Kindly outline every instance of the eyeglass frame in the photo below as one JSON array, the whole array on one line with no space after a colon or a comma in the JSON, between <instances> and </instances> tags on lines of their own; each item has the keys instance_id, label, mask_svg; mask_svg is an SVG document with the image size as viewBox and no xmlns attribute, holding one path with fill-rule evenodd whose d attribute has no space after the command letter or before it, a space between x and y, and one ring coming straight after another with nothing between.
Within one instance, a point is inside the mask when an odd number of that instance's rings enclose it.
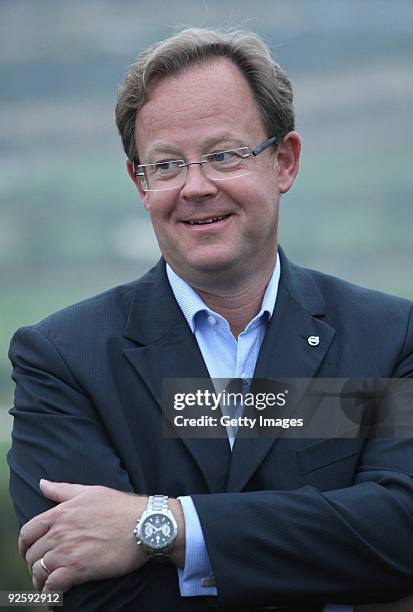
<instances>
[{"instance_id":1,"label":"eyeglass frame","mask_svg":"<svg viewBox=\"0 0 413 612\"><path fill-rule=\"evenodd\" d=\"M244 159L252 157L257 157L261 153L274 144L278 144L279 137L278 135L274 135L256 147L242 158ZM145 176L137 171L137 168L142 168L155 165L154 163L150 164L141 164L135 165L135 159L132 162L133 175L137 177ZM192 165L201 165L207 163L207 160L188 162L178 159L180 160L167 160L170 161L181 161L184 163L178 167L180 168L186 168ZM156 190L145 190L139 178L141 185L145 192L156 191L166 191L178 188L185 184L185 181L180 185L173 187ZM230 149L227 151L217 151L216 153L232 151L237 149ZM209 179L211 180L219 182L220 179ZM238 149L243 148L249 149L248 147L239 147ZM237 178L236 176L230 178L232 179ZM213 153L205 155L213 155ZM162 163L161 161L156 163Z\"/></svg>"}]
</instances>

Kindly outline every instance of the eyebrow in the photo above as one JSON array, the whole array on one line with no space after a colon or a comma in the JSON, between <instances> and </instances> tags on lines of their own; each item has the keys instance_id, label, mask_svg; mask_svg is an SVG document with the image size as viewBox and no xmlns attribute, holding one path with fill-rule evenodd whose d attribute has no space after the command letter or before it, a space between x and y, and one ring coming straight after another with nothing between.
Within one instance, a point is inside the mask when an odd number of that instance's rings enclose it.
<instances>
[{"instance_id":1,"label":"eyebrow","mask_svg":"<svg viewBox=\"0 0 413 612\"><path fill-rule=\"evenodd\" d=\"M246 146L245 142L234 136L232 132L222 132L206 139L203 144L202 148L204 152L202 154L208 153L210 149L216 146L236 148ZM181 149L172 145L159 143L150 148L147 156L149 159L155 155L164 154L170 156L174 156L174 159L183 159L184 157Z\"/></svg>"},{"instance_id":2,"label":"eyebrow","mask_svg":"<svg viewBox=\"0 0 413 612\"><path fill-rule=\"evenodd\" d=\"M246 146L245 141L238 138L234 136L233 132L222 132L222 133L209 138L205 141L204 146L207 149L218 145L235 147L239 147Z\"/></svg>"}]
</instances>

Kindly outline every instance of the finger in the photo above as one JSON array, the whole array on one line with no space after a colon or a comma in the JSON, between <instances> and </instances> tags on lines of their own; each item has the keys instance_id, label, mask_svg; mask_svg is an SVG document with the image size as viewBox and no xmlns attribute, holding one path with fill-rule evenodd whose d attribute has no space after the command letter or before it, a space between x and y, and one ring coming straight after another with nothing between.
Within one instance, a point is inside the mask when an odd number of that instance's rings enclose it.
<instances>
[{"instance_id":1,"label":"finger","mask_svg":"<svg viewBox=\"0 0 413 612\"><path fill-rule=\"evenodd\" d=\"M27 551L25 556L25 560L27 564L30 573L33 574L33 567L34 563L46 555L46 553L53 549L53 544L47 536L47 534L35 542Z\"/></svg>"},{"instance_id":2,"label":"finger","mask_svg":"<svg viewBox=\"0 0 413 612\"><path fill-rule=\"evenodd\" d=\"M75 576L71 570L67 567L60 567L51 572L49 576L48 576L43 588L42 593L47 593L59 591L66 592L75 584Z\"/></svg>"},{"instance_id":3,"label":"finger","mask_svg":"<svg viewBox=\"0 0 413 612\"><path fill-rule=\"evenodd\" d=\"M52 572L48 573L44 568L41 563L40 558L33 564L32 573L32 580L34 588L38 591L42 591L47 579ZM44 558L43 559L44 563L47 568L51 569L47 564ZM49 562L50 564L50 559Z\"/></svg>"},{"instance_id":4,"label":"finger","mask_svg":"<svg viewBox=\"0 0 413 612\"><path fill-rule=\"evenodd\" d=\"M41 478L39 485L44 496L56 502L63 502L73 498L83 492L91 486L59 482L51 482Z\"/></svg>"},{"instance_id":5,"label":"finger","mask_svg":"<svg viewBox=\"0 0 413 612\"><path fill-rule=\"evenodd\" d=\"M53 508L41 514L40 514L29 521L23 526L20 532L18 544L19 552L22 557L25 558L27 551L36 541L47 533L54 521L55 508Z\"/></svg>"}]
</instances>

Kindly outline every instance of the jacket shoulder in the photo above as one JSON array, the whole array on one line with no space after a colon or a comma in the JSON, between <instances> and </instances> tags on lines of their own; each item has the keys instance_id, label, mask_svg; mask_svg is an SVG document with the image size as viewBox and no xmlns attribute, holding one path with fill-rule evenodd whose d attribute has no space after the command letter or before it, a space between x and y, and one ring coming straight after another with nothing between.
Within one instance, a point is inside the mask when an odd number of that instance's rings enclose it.
<instances>
[{"instance_id":1,"label":"jacket shoulder","mask_svg":"<svg viewBox=\"0 0 413 612\"><path fill-rule=\"evenodd\" d=\"M401 346L405 343L406 337L411 335L413 322L413 304L411 300L360 286L334 276L310 269L297 267L301 279L306 278L305 282L301 284L306 286L306 299L301 301L301 304L311 304L311 299L307 298L309 294L317 295L316 303L321 305L325 321L330 323L338 331L342 331L345 336L355 342L357 338L374 345L378 343L391 341Z\"/></svg>"},{"instance_id":2,"label":"jacket shoulder","mask_svg":"<svg viewBox=\"0 0 413 612\"><path fill-rule=\"evenodd\" d=\"M380 291L358 285L337 277L317 271L309 269L302 269L310 275L318 287L325 300L332 306L339 308L348 308L350 304L352 310L357 309L370 311L370 313L375 312L390 311L394 314L400 313L402 315L407 313L413 308L413 302L409 299L393 295Z\"/></svg>"}]
</instances>

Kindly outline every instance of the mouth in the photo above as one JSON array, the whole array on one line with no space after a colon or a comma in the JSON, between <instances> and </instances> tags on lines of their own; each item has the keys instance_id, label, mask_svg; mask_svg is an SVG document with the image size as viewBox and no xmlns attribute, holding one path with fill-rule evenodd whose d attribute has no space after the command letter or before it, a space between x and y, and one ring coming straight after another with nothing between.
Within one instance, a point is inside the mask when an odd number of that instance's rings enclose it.
<instances>
[{"instance_id":1,"label":"mouth","mask_svg":"<svg viewBox=\"0 0 413 612\"><path fill-rule=\"evenodd\" d=\"M226 214L228 215L214 216L209 217L202 219L186 220L182 221L186 224L193 226L200 226L211 225L215 224L220 223L227 219L232 215L230 214Z\"/></svg>"}]
</instances>

